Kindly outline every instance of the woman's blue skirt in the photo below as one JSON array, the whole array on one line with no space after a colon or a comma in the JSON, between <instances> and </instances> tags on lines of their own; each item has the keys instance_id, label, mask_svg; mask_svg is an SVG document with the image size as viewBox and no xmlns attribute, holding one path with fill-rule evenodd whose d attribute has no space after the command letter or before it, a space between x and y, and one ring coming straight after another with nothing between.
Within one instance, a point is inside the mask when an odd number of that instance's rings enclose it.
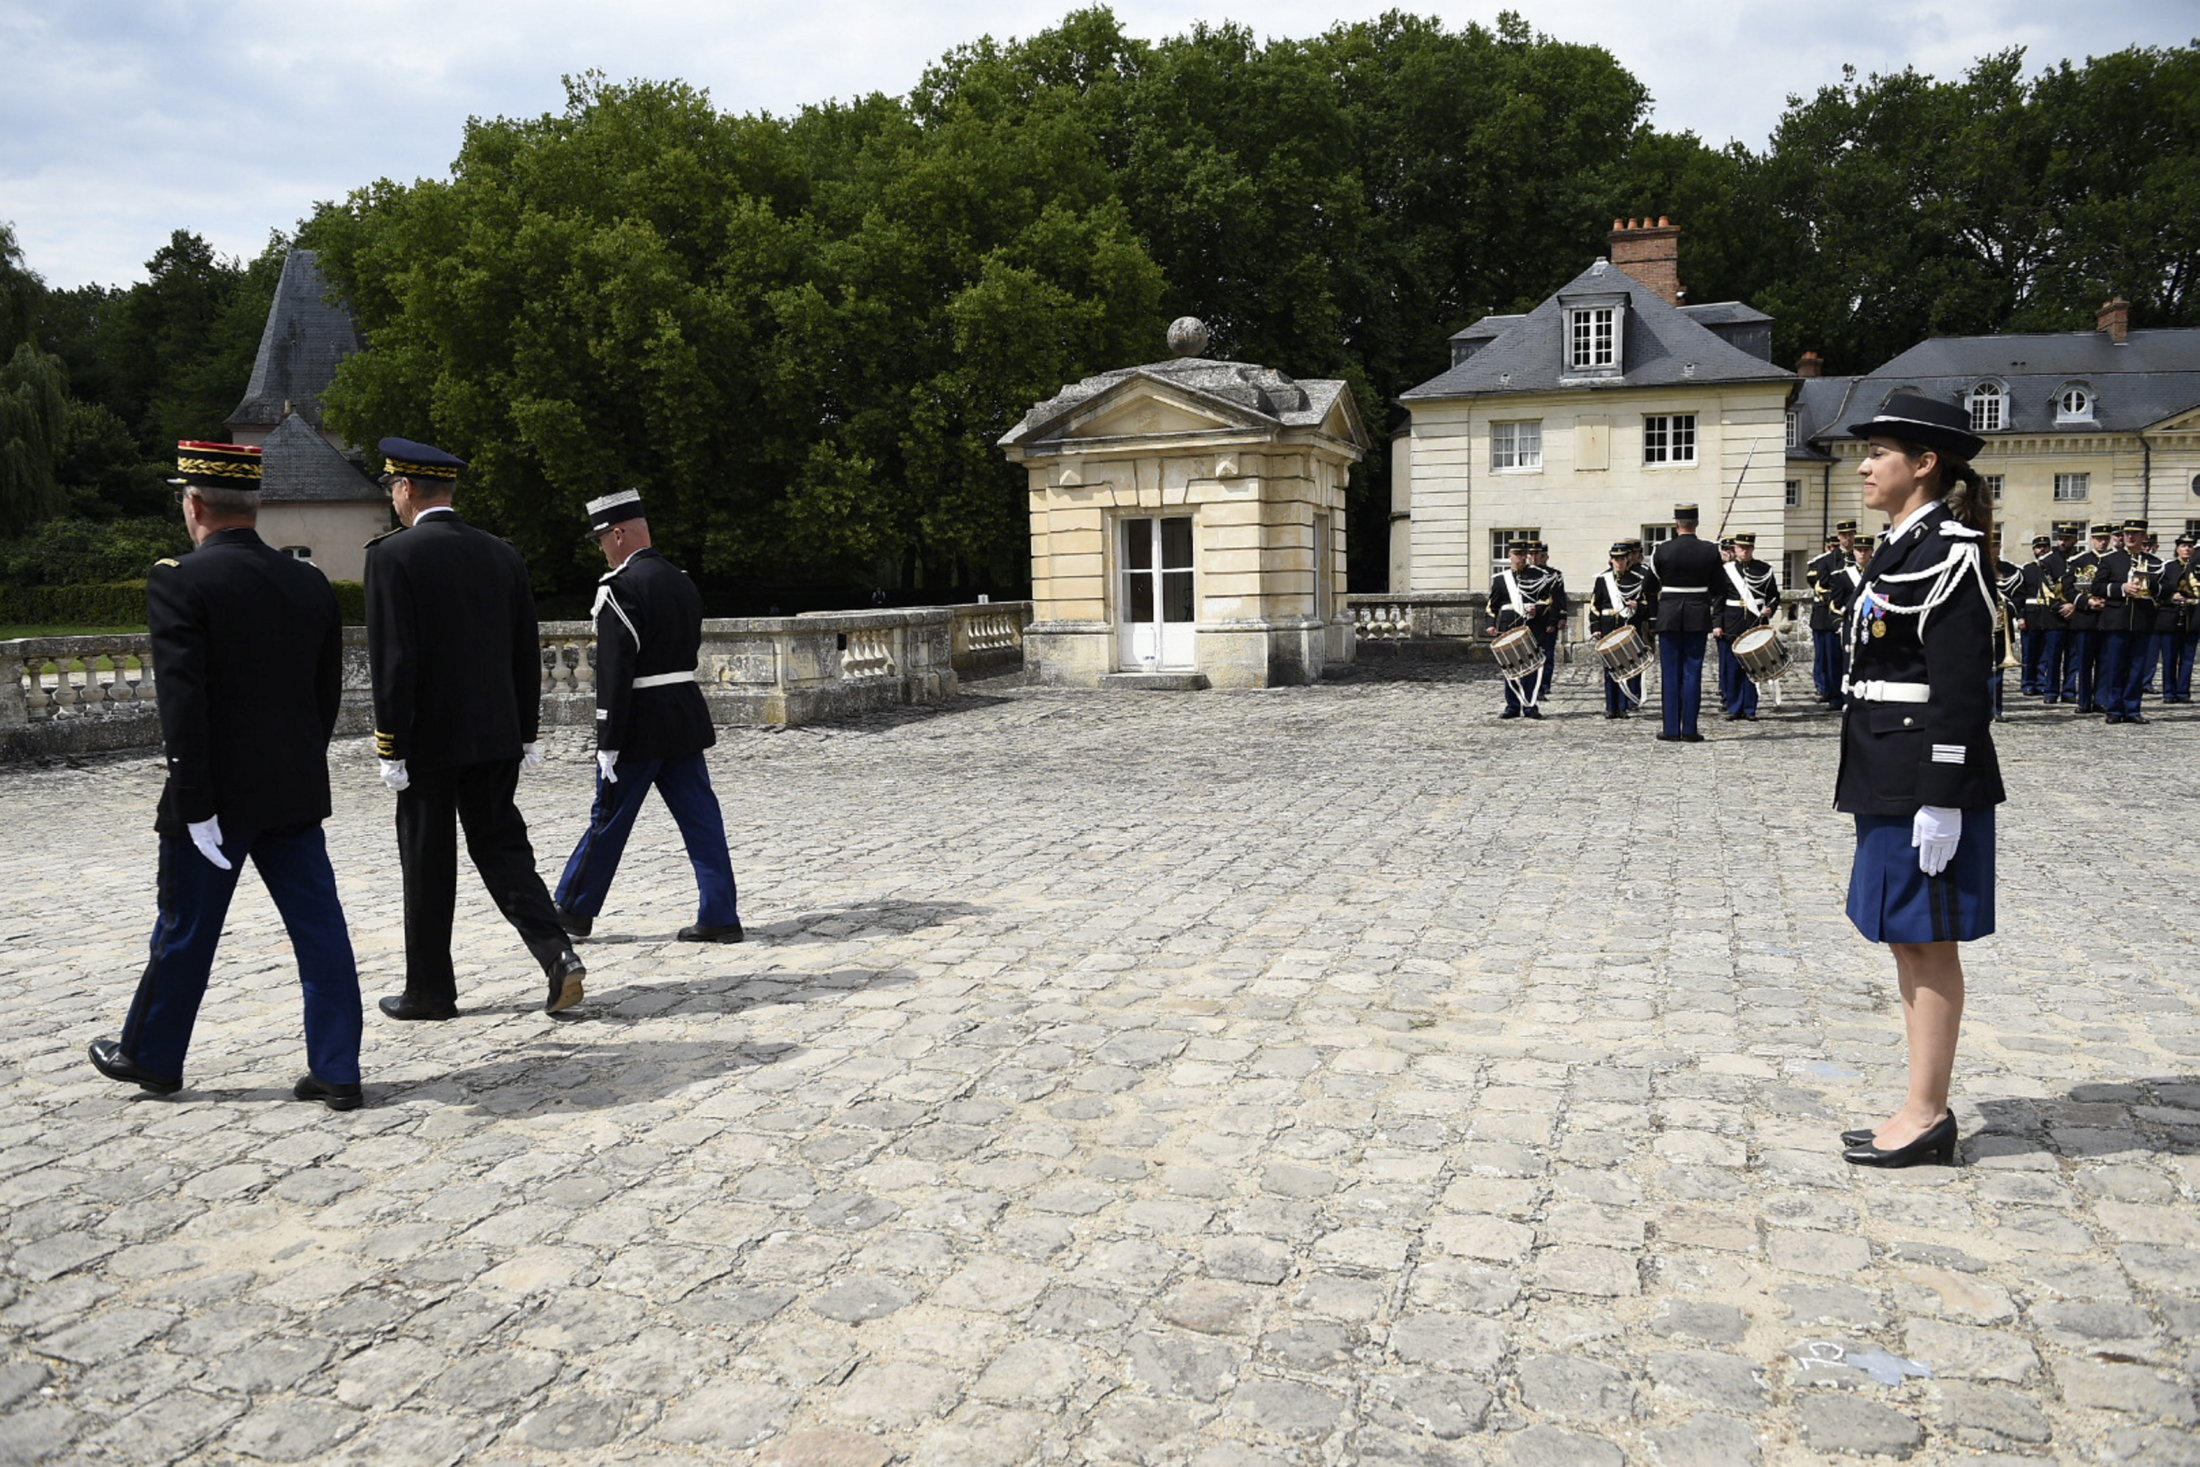
<instances>
[{"instance_id":1,"label":"woman's blue skirt","mask_svg":"<svg viewBox=\"0 0 2200 1467\"><path fill-rule=\"evenodd\" d=\"M1917 850L1911 845L1912 816L1855 815L1857 839L1847 901L1847 914L1860 933L1871 942L1908 944L1942 941L1970 941L1994 932L1995 865L1993 807L1963 811L1963 829L1957 849L1947 868L1931 878L1919 871Z\"/></svg>"}]
</instances>

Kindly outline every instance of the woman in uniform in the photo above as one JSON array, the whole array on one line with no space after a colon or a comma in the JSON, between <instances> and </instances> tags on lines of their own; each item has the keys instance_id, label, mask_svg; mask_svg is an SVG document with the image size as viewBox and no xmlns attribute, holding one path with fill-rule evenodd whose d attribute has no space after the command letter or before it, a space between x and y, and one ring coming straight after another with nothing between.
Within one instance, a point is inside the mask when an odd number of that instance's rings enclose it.
<instances>
[{"instance_id":1,"label":"woman in uniform","mask_svg":"<svg viewBox=\"0 0 2200 1467\"><path fill-rule=\"evenodd\" d=\"M1868 444L1860 467L1865 504L1892 521L1847 612L1849 662L1836 807L1855 818L1857 839L1847 904L1849 918L1867 939L1891 946L1903 1003L1909 1059L1908 1092L1903 1106L1875 1128L1844 1133L1844 1159L1858 1165L1896 1166L1956 1160L1957 1129L1947 1101L1965 995L1959 944L1994 931L1994 807L2006 798L1989 729L1995 592L1982 550L1990 512L1984 485L1969 463L1983 445L1957 406L1897 393L1872 420L1848 428Z\"/></svg>"}]
</instances>

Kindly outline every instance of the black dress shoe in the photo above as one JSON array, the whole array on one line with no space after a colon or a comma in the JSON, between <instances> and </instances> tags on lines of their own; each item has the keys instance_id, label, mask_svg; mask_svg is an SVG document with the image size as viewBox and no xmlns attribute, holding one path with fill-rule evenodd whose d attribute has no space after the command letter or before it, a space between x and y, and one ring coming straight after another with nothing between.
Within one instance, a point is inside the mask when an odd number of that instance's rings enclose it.
<instances>
[{"instance_id":1,"label":"black dress shoe","mask_svg":"<svg viewBox=\"0 0 2200 1467\"><path fill-rule=\"evenodd\" d=\"M1655 736L1658 741L1671 742L1677 742L1682 741L1683 735L1661 732Z\"/></svg>"},{"instance_id":2,"label":"black dress shoe","mask_svg":"<svg viewBox=\"0 0 2200 1467\"><path fill-rule=\"evenodd\" d=\"M1682 742L1695 743L1705 742L1705 736L1699 733L1688 733L1680 735Z\"/></svg>"},{"instance_id":3,"label":"black dress shoe","mask_svg":"<svg viewBox=\"0 0 2200 1467\"><path fill-rule=\"evenodd\" d=\"M554 904L554 911L560 925L568 935L578 938L587 938L592 934L593 919L572 913L561 904Z\"/></svg>"},{"instance_id":4,"label":"black dress shoe","mask_svg":"<svg viewBox=\"0 0 2200 1467\"><path fill-rule=\"evenodd\" d=\"M546 971L547 989L544 1013L556 1014L579 1003L584 996L585 965L580 957L570 949L566 949L551 962Z\"/></svg>"},{"instance_id":5,"label":"black dress shoe","mask_svg":"<svg viewBox=\"0 0 2200 1467\"><path fill-rule=\"evenodd\" d=\"M1850 1164L1878 1167L1896 1168L1928 1163L1951 1166L1957 1161L1958 1129L1952 1113L1948 1113L1914 1140L1906 1145L1892 1149L1881 1148L1868 1138L1863 1144L1849 1147L1843 1151L1843 1159Z\"/></svg>"},{"instance_id":6,"label":"black dress shoe","mask_svg":"<svg viewBox=\"0 0 2200 1467\"><path fill-rule=\"evenodd\" d=\"M2144 715L2138 714L2130 714L2123 717L2123 722L2127 724L2144 724L2149 721Z\"/></svg>"},{"instance_id":7,"label":"black dress shoe","mask_svg":"<svg viewBox=\"0 0 2200 1467\"><path fill-rule=\"evenodd\" d=\"M294 1084L293 1093L295 1099L308 1101L320 1100L332 1111L347 1111L359 1108L363 1101L362 1089L359 1083L339 1084L323 1081L309 1071Z\"/></svg>"},{"instance_id":8,"label":"black dress shoe","mask_svg":"<svg viewBox=\"0 0 2200 1467\"><path fill-rule=\"evenodd\" d=\"M405 994L381 998L377 1005L384 1014L394 1019L405 1021L455 1019L458 1013L455 1004L437 1004Z\"/></svg>"},{"instance_id":9,"label":"black dress shoe","mask_svg":"<svg viewBox=\"0 0 2200 1467\"><path fill-rule=\"evenodd\" d=\"M1867 1127L1843 1131L1839 1136L1844 1149L1872 1143L1876 1134L1874 1128Z\"/></svg>"},{"instance_id":10,"label":"black dress shoe","mask_svg":"<svg viewBox=\"0 0 2200 1467\"><path fill-rule=\"evenodd\" d=\"M743 942L745 934L742 926L737 922L730 925L719 925L695 924L684 927L677 932L677 939L682 941L732 944Z\"/></svg>"},{"instance_id":11,"label":"black dress shoe","mask_svg":"<svg viewBox=\"0 0 2200 1467\"><path fill-rule=\"evenodd\" d=\"M150 1093L165 1095L176 1093L182 1088L181 1080L158 1076L143 1068L121 1052L119 1040L102 1038L92 1041L88 1047L88 1055L95 1068L110 1079L136 1084Z\"/></svg>"},{"instance_id":12,"label":"black dress shoe","mask_svg":"<svg viewBox=\"0 0 2200 1467\"><path fill-rule=\"evenodd\" d=\"M1522 716L1520 709L1508 708L1501 712L1498 716L1501 719L1513 719Z\"/></svg>"},{"instance_id":13,"label":"black dress shoe","mask_svg":"<svg viewBox=\"0 0 2200 1467\"><path fill-rule=\"evenodd\" d=\"M1543 716L1538 708L1530 707L1522 711L1525 718L1533 720L1541 720Z\"/></svg>"}]
</instances>

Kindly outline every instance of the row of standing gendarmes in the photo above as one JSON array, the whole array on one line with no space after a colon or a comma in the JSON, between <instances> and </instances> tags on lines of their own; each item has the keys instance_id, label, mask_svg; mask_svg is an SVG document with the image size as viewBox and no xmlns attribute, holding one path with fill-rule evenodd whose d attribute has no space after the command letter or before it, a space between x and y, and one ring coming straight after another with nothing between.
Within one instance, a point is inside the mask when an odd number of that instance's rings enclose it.
<instances>
[{"instance_id":1,"label":"row of standing gendarmes","mask_svg":"<svg viewBox=\"0 0 2200 1467\"><path fill-rule=\"evenodd\" d=\"M2144 519L2090 526L2091 549L2076 548L2083 521L2063 521L2031 542L2033 560L2022 566L2001 558L1999 532L1989 534L1987 550L1999 603L1990 686L1994 718L2005 718L2005 672L2017 669L2023 694L2116 724L2143 724L2142 698L2188 705L2200 632L2200 567L2192 534L2180 535L2166 557ZM1588 625L1602 662L1606 719L1626 719L1643 700L1642 671L1655 654L1662 662L1663 741L1697 742L1707 641L1717 644L1718 699L1727 720L1756 720L1760 685L1788 671L1786 653L1773 628L1781 592L1772 568L1756 559L1754 534L1720 539L1715 552L1697 534L1696 506L1675 507L1673 535L1646 565L1640 540L1612 544L1609 567L1593 581ZM1487 628L1506 688L1502 718L1538 719L1552 683L1557 643L1570 606L1566 582L1539 540L1511 542L1508 565L1494 580ZM1833 710L1845 706L1848 659L1845 626L1876 543L1845 519L1806 568L1813 647L1813 696Z\"/></svg>"},{"instance_id":2,"label":"row of standing gendarmes","mask_svg":"<svg viewBox=\"0 0 2200 1467\"><path fill-rule=\"evenodd\" d=\"M459 1014L451 951L459 828L485 887L545 974L544 1012L556 1015L583 1001L586 970L572 940L589 936L644 798L656 788L676 821L699 884L699 915L680 940L725 943L743 939L722 816L703 757L716 734L695 675L701 632L701 597L686 575L653 549L639 492L616 492L588 503L588 531L613 567L597 585L596 765L593 810L553 894L542 881L515 794L521 771L537 768L541 665L536 614L525 561L509 543L463 521L451 502L464 461L423 442L382 439L385 486L402 526L371 542L364 576L380 777L396 797L395 828L403 887L405 985L378 1005L394 1021L448 1021ZM341 700L341 614L323 573L270 547L256 534L260 448L190 441L179 444L177 495L194 550L157 563L148 576L148 614L167 777L155 820L159 849L157 913L148 959L118 1038L94 1039L89 1056L101 1073L160 1095L181 1090L188 1045L243 860L252 860L283 920L300 968L308 1065L292 1094L342 1111L359 1107L362 1004L355 959L322 829L332 810L327 755Z\"/></svg>"}]
</instances>

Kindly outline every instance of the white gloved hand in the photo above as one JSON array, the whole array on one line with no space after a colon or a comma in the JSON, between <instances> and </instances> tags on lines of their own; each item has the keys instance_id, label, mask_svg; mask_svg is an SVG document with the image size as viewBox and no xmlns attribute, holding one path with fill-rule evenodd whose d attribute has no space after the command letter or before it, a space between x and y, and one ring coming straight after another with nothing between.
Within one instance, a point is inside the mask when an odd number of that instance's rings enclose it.
<instances>
[{"instance_id":1,"label":"white gloved hand","mask_svg":"<svg viewBox=\"0 0 2200 1467\"><path fill-rule=\"evenodd\" d=\"M216 867L225 871L233 869L232 864L221 852L220 846L223 839L217 815L204 821L187 825L187 831L194 845L201 854Z\"/></svg>"},{"instance_id":2,"label":"white gloved hand","mask_svg":"<svg viewBox=\"0 0 2200 1467\"><path fill-rule=\"evenodd\" d=\"M531 771L539 767L543 762L538 742L528 742L523 744L522 763L522 770Z\"/></svg>"},{"instance_id":3,"label":"white gloved hand","mask_svg":"<svg viewBox=\"0 0 2200 1467\"><path fill-rule=\"evenodd\" d=\"M615 766L619 758L618 750L598 750L597 759L600 776L605 783L616 783Z\"/></svg>"},{"instance_id":4,"label":"white gloved hand","mask_svg":"<svg viewBox=\"0 0 2200 1467\"><path fill-rule=\"evenodd\" d=\"M1919 869L1928 876L1938 875L1947 867L1958 847L1962 830L1962 813L1959 808L1921 806L1914 819L1912 844L1918 851Z\"/></svg>"},{"instance_id":5,"label":"white gloved hand","mask_svg":"<svg viewBox=\"0 0 2200 1467\"><path fill-rule=\"evenodd\" d=\"M380 776L387 787L394 792L402 792L409 787L410 781L405 759L395 760L381 759L380 764Z\"/></svg>"}]
</instances>

